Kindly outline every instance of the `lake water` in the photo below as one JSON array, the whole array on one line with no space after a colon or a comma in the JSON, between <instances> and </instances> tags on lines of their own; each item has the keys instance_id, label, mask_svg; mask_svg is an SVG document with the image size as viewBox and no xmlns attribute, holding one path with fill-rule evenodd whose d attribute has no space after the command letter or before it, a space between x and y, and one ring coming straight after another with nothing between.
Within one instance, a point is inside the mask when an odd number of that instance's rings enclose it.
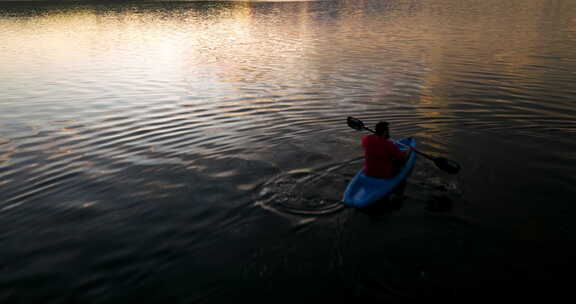
<instances>
[{"instance_id":1,"label":"lake water","mask_svg":"<svg viewBox=\"0 0 576 304\"><path fill-rule=\"evenodd\" d=\"M576 170L576 1L548 0L381 0L351 0L347 1L155 2L0 2L0 302L5 303L132 303L226 303L238 299L254 302L286 303L319 300L462 299L571 295L569 266L574 266ZM349 129L345 117L356 116L371 126L381 120L389 120L394 137L415 136L421 151L458 161L463 168L459 175L448 175L420 157L407 185L405 202L370 212L342 207L340 200L346 184L362 166L361 133Z\"/></svg>"}]
</instances>

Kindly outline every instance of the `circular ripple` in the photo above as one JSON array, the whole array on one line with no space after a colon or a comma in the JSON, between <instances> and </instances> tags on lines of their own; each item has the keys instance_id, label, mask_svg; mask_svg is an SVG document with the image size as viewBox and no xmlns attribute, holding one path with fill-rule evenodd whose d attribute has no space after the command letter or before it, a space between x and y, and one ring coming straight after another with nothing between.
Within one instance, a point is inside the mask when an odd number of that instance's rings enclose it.
<instances>
[{"instance_id":1,"label":"circular ripple","mask_svg":"<svg viewBox=\"0 0 576 304\"><path fill-rule=\"evenodd\" d=\"M322 215L332 213L340 210L344 207L340 199L346 184L344 176L329 172L323 172L319 173L308 170L298 170L279 175L262 185L260 190L257 194L257 200L259 205L265 208L272 209L281 213L297 214L302 215Z\"/></svg>"}]
</instances>

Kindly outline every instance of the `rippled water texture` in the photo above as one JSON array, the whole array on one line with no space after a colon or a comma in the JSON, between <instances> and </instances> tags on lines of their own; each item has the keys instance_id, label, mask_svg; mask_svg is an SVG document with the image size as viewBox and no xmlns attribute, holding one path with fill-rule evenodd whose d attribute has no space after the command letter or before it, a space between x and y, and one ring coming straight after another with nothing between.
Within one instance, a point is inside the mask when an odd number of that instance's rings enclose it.
<instances>
[{"instance_id":1,"label":"rippled water texture","mask_svg":"<svg viewBox=\"0 0 576 304\"><path fill-rule=\"evenodd\" d=\"M468 297L480 295L556 295L566 292L561 280L572 260L576 155L576 1L541 0L384 1L352 0L348 1L158 2L87 3L0 2L0 302L229 302L233 300L288 302L310 298L377 300L406 297ZM407 199L395 208L366 212L344 208L340 202L345 186L362 164L359 133L346 127L345 118L351 114L371 125L387 119L395 136L415 136L422 151L459 161L464 170L458 175L447 175L420 158L406 188Z\"/></svg>"}]
</instances>

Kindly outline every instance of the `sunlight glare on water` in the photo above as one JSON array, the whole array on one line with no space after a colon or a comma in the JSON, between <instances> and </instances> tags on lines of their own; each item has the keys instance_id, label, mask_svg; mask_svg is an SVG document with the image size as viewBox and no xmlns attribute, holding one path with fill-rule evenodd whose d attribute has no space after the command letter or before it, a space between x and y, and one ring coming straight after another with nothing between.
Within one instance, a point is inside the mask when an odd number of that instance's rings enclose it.
<instances>
[{"instance_id":1,"label":"sunlight glare on water","mask_svg":"<svg viewBox=\"0 0 576 304\"><path fill-rule=\"evenodd\" d=\"M453 295L468 300L470 294L560 293L556 284L571 260L576 167L575 140L576 2L545 0L436 0L350 0L346 1L254 1L0 2L0 302L159 302L167 300L225 302L241 297L254 301L293 301L320 295L323 299L442 298ZM359 117L370 127L382 119L390 122L394 137L416 137L419 150L460 162L462 173L449 176L421 157L408 181L407 200L379 215L343 207L340 200L347 184L362 166L361 133L346 127L346 116ZM523 282L526 288L518 289L494 281L495 276L504 282ZM537 285L544 269L550 284Z\"/></svg>"}]
</instances>

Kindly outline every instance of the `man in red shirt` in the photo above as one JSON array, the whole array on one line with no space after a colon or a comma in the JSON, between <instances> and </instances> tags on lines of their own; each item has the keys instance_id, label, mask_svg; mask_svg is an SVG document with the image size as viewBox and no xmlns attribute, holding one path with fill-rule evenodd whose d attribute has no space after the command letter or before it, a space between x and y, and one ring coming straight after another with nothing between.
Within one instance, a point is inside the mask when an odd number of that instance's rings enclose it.
<instances>
[{"instance_id":1,"label":"man in red shirt","mask_svg":"<svg viewBox=\"0 0 576 304\"><path fill-rule=\"evenodd\" d=\"M409 151L400 151L396 145L389 139L389 130L387 122L381 121L375 126L375 135L365 136L362 139L362 145L364 149L365 160L364 169L364 174L370 177L381 178L390 178L397 174L399 169L407 158Z\"/></svg>"},{"instance_id":2,"label":"man in red shirt","mask_svg":"<svg viewBox=\"0 0 576 304\"><path fill-rule=\"evenodd\" d=\"M401 167L407 159L410 150L402 151L390 140L389 123L382 121L375 125L375 135L364 136L362 139L362 145L364 149L364 167L363 171L366 176L377 178L390 178L396 175ZM404 198L404 190L406 185L406 181L402 181L392 192L402 199Z\"/></svg>"},{"instance_id":3,"label":"man in red shirt","mask_svg":"<svg viewBox=\"0 0 576 304\"><path fill-rule=\"evenodd\" d=\"M381 121L375 126L375 135L365 136L362 139L362 145L364 149L365 161L363 172L367 176L377 178L391 178L397 174L409 155L410 150L402 151L390 140L389 127L387 122ZM405 180L398 184L392 192L400 202L405 199L404 192L406 184ZM390 197L386 196L382 201L388 201Z\"/></svg>"}]
</instances>

